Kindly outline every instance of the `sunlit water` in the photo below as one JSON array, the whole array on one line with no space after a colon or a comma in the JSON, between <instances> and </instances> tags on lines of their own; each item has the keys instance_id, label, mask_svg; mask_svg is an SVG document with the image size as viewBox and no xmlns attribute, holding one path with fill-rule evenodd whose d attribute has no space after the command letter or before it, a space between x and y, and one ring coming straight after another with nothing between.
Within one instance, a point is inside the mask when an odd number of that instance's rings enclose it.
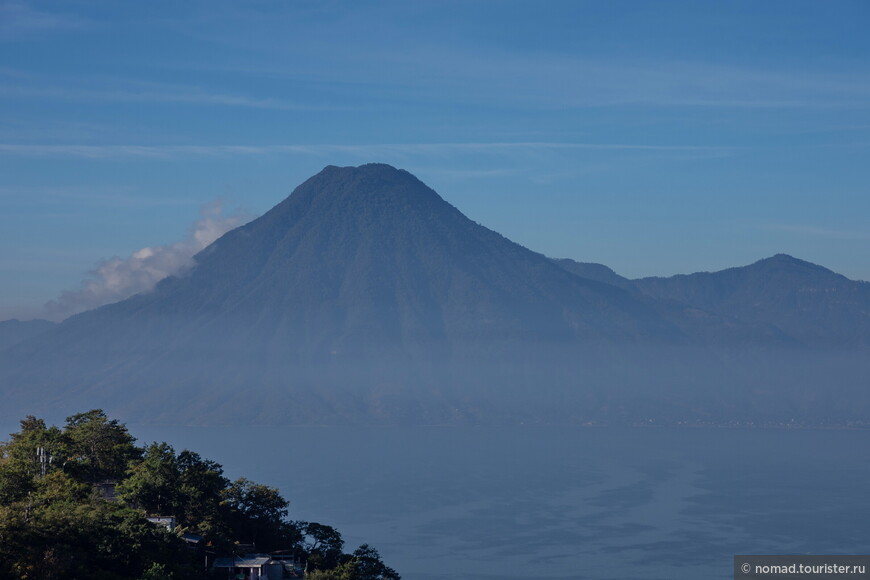
<instances>
[{"instance_id":1,"label":"sunlit water","mask_svg":"<svg viewBox=\"0 0 870 580\"><path fill-rule=\"evenodd\" d=\"M732 555L773 553L870 554L870 431L852 431L538 427L530 428L335 428L287 427L173 428L130 425L140 442L163 440L223 463L230 478L241 476L278 487L291 502L293 518L332 524L344 534L349 550L366 541L378 549L386 561L408 580L431 580L443 578L516 579L540 578L665 579L732 578Z\"/></svg>"}]
</instances>

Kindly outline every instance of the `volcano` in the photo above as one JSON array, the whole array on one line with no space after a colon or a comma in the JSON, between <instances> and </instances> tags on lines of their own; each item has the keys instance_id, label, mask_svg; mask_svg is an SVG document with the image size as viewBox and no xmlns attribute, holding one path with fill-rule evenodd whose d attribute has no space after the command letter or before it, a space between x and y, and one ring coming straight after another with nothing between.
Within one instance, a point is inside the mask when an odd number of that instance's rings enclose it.
<instances>
[{"instance_id":1,"label":"volcano","mask_svg":"<svg viewBox=\"0 0 870 580\"><path fill-rule=\"evenodd\" d=\"M721 347L737 341L781 348L790 338L774 328L661 296L651 296L629 285L587 278L470 220L411 174L381 163L355 167L326 167L263 216L224 235L196 256L192 269L161 281L154 290L76 316L1 353L5 410L12 414L39 411L58 416L92 407L103 407L127 420L181 423L259 422L270 423L517 421L588 421L603 416L674 415L705 404L723 357Z\"/></svg>"}]
</instances>

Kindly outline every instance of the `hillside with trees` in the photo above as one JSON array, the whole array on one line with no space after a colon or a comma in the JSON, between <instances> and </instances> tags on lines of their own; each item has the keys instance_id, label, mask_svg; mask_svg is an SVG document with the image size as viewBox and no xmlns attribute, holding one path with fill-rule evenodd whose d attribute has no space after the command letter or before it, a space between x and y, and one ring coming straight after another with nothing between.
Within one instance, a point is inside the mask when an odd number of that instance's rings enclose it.
<instances>
[{"instance_id":1,"label":"hillside with trees","mask_svg":"<svg viewBox=\"0 0 870 580\"><path fill-rule=\"evenodd\" d=\"M263 554L282 553L297 563L307 578L345 580L393 580L401 577L383 563L377 551L366 545L346 554L340 532L324 524L289 520L288 501L274 488L242 478L230 482L221 465L187 449L177 453L167 442L138 446L124 424L110 418L100 409L70 416L61 429L31 415L20 422L20 430L0 445L0 579L59 579L63 578L116 579L227 578L228 571L211 568L217 557L242 555L241 549ZM147 518L169 520L175 525L152 522Z\"/></svg>"}]
</instances>

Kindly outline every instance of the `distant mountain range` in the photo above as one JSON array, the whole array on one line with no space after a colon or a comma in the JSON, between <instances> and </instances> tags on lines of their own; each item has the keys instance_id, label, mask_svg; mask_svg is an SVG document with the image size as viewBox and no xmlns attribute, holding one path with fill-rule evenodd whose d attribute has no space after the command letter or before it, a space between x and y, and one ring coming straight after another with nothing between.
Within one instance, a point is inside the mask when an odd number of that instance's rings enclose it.
<instances>
[{"instance_id":1,"label":"distant mountain range","mask_svg":"<svg viewBox=\"0 0 870 580\"><path fill-rule=\"evenodd\" d=\"M3 350L17 343L38 335L56 326L55 323L45 320L38 320L20 321L16 319L0 321L0 350Z\"/></svg>"},{"instance_id":2,"label":"distant mountain range","mask_svg":"<svg viewBox=\"0 0 870 580\"><path fill-rule=\"evenodd\" d=\"M103 407L127 420L181 423L327 423L370 422L403 423L506 422L805 424L855 425L870 419L870 394L865 393L870 342L870 283L853 281L820 267L781 254L742 268L667 278L625 279L603 265L548 259L470 220L409 173L383 164L326 168L263 216L224 235L194 258L196 265L187 274L162 280L153 291L72 317L60 324L0 322L0 385L5 401L1 414L13 417L34 412L58 416L89 406Z\"/></svg>"},{"instance_id":3,"label":"distant mountain range","mask_svg":"<svg viewBox=\"0 0 870 580\"><path fill-rule=\"evenodd\" d=\"M707 272L667 277L654 277L632 280L620 276L604 265L591 263L582 263L567 259L554 260L558 265L579 276L603 282L659 300L669 301L738 320L745 324L768 325L792 340L808 346L851 347L870 345L870 282L854 281L823 267L781 253L744 267L737 267L711 273Z\"/></svg>"}]
</instances>

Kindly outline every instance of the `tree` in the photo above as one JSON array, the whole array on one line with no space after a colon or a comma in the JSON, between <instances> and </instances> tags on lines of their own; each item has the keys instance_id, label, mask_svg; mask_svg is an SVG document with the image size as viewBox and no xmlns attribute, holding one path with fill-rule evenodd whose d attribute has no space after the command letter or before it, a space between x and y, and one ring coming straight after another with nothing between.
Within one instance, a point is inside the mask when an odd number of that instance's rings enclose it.
<instances>
[{"instance_id":1,"label":"tree","mask_svg":"<svg viewBox=\"0 0 870 580\"><path fill-rule=\"evenodd\" d=\"M302 533L307 566L311 570L321 570L334 568L340 563L344 541L340 533L333 527L315 522L300 522L299 527Z\"/></svg>"},{"instance_id":2,"label":"tree","mask_svg":"<svg viewBox=\"0 0 870 580\"><path fill-rule=\"evenodd\" d=\"M130 461L141 457L141 450L134 445L135 440L129 433L126 427L115 420L109 420L103 410L96 409L83 413L77 414L67 418L64 433L69 443L71 468L77 471L80 476L88 478L91 483L110 478L119 479L123 476Z\"/></svg>"},{"instance_id":3,"label":"tree","mask_svg":"<svg viewBox=\"0 0 870 580\"><path fill-rule=\"evenodd\" d=\"M139 511L119 503L100 500L90 493L90 485L76 480L61 470L40 479L36 490L25 499L0 507L0 578L45 579L84 578L99 580L138 579L153 562L163 563L179 574L189 574L196 570L191 554L180 538L144 519Z\"/></svg>"},{"instance_id":4,"label":"tree","mask_svg":"<svg viewBox=\"0 0 870 580\"><path fill-rule=\"evenodd\" d=\"M229 485L229 481L223 474L223 467L216 462L204 459L198 454L185 449L177 456L177 463L180 473L179 481L182 505L177 515L182 525L199 534L217 541L227 541L229 537L229 529L221 514L221 503L223 499L223 492Z\"/></svg>"},{"instance_id":5,"label":"tree","mask_svg":"<svg viewBox=\"0 0 870 580\"><path fill-rule=\"evenodd\" d=\"M24 497L33 491L39 478L63 467L68 451L69 445L63 433L56 427L47 427L44 421L33 416L29 416L20 422L21 430L12 434L9 442L0 444L0 502L10 502Z\"/></svg>"},{"instance_id":6,"label":"tree","mask_svg":"<svg viewBox=\"0 0 870 580\"><path fill-rule=\"evenodd\" d=\"M259 550L266 550L287 547L287 544L298 542L299 536L298 530L286 520L289 503L280 494L276 488L255 483L243 477L234 481L222 492L223 500L222 504L227 511L232 531L238 540L255 544Z\"/></svg>"},{"instance_id":7,"label":"tree","mask_svg":"<svg viewBox=\"0 0 870 580\"><path fill-rule=\"evenodd\" d=\"M393 569L384 564L377 550L363 543L351 556L344 555L342 563L331 569L323 570L315 570L306 575L307 580L401 580L400 575Z\"/></svg>"},{"instance_id":8,"label":"tree","mask_svg":"<svg viewBox=\"0 0 870 580\"><path fill-rule=\"evenodd\" d=\"M348 564L353 567L352 580L400 580L400 575L393 569L385 565L382 560L378 551L367 544L363 544L353 552L352 558Z\"/></svg>"},{"instance_id":9,"label":"tree","mask_svg":"<svg viewBox=\"0 0 870 580\"><path fill-rule=\"evenodd\" d=\"M172 580L173 577L172 573L167 571L165 565L158 563L153 563L144 573L141 578L141 580Z\"/></svg>"},{"instance_id":10,"label":"tree","mask_svg":"<svg viewBox=\"0 0 870 580\"><path fill-rule=\"evenodd\" d=\"M154 443L139 449L124 425L108 419L101 409L68 417L65 428L49 427L40 419L30 416L21 421L21 430L0 446L0 580L86 578L93 580L160 580L196 576L200 562L179 536L181 530L167 530L146 520L146 513L175 516L181 528L203 535L208 542L222 550L234 541L253 542L259 551L288 550L306 555L310 571L322 579L359 580L397 580L399 575L382 564L378 552L364 545L352 554L342 554L344 543L340 533L332 527L315 522L288 522L288 503L275 488L240 478L230 484L220 465L186 449L179 454L167 443ZM120 480L116 488L120 501L106 501L95 492L96 484L106 477Z\"/></svg>"},{"instance_id":11,"label":"tree","mask_svg":"<svg viewBox=\"0 0 870 580\"><path fill-rule=\"evenodd\" d=\"M135 463L128 469L125 480L117 487L117 494L121 499L151 515L178 515L183 503L180 485L181 477L180 471L173 448L166 443L153 443L146 448L142 461Z\"/></svg>"}]
</instances>

